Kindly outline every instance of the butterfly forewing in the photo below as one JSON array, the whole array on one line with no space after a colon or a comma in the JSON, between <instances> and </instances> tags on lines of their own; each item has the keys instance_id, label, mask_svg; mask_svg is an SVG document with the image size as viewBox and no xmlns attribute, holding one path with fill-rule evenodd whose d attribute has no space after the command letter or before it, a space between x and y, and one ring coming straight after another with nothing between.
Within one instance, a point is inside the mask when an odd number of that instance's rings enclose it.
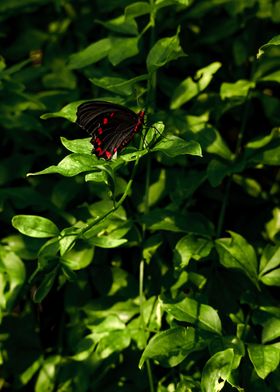
<instances>
[{"instance_id":1,"label":"butterfly forewing","mask_svg":"<svg viewBox=\"0 0 280 392\"><path fill-rule=\"evenodd\" d=\"M138 132L142 130L144 119L144 111L142 111L138 114L123 106L101 101L92 101L80 105L77 110L77 124L89 132L92 137L91 142L94 147L93 152L98 158L110 159L113 155L115 153L125 147L133 138L136 132Z\"/></svg>"}]
</instances>

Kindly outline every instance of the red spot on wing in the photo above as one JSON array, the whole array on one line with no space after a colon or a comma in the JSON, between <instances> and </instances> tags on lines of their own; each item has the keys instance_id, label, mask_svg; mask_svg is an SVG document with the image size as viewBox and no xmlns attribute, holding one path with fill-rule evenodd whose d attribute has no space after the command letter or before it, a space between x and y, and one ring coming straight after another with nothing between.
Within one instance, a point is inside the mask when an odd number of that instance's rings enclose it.
<instances>
[{"instance_id":1,"label":"red spot on wing","mask_svg":"<svg viewBox=\"0 0 280 392\"><path fill-rule=\"evenodd\" d=\"M102 149L99 147L95 149L96 154L97 156L101 156L103 153Z\"/></svg>"},{"instance_id":2,"label":"red spot on wing","mask_svg":"<svg viewBox=\"0 0 280 392\"><path fill-rule=\"evenodd\" d=\"M100 136L103 132L102 128L100 126L97 131L98 131L98 132Z\"/></svg>"},{"instance_id":3,"label":"red spot on wing","mask_svg":"<svg viewBox=\"0 0 280 392\"><path fill-rule=\"evenodd\" d=\"M138 120L133 130L136 133L141 129L144 123L144 119L145 111L140 111L138 114Z\"/></svg>"},{"instance_id":4,"label":"red spot on wing","mask_svg":"<svg viewBox=\"0 0 280 392\"><path fill-rule=\"evenodd\" d=\"M109 118L105 117L103 119L103 123L105 126L108 122L108 119Z\"/></svg>"},{"instance_id":5,"label":"red spot on wing","mask_svg":"<svg viewBox=\"0 0 280 392\"><path fill-rule=\"evenodd\" d=\"M110 115L111 119L115 114L115 112L111 112Z\"/></svg>"},{"instance_id":6,"label":"red spot on wing","mask_svg":"<svg viewBox=\"0 0 280 392\"><path fill-rule=\"evenodd\" d=\"M105 151L105 156L106 154L107 159L110 159L112 155L109 151Z\"/></svg>"},{"instance_id":7,"label":"red spot on wing","mask_svg":"<svg viewBox=\"0 0 280 392\"><path fill-rule=\"evenodd\" d=\"M97 137L95 140L95 141L99 147L102 143L102 140L101 142L100 138Z\"/></svg>"}]
</instances>

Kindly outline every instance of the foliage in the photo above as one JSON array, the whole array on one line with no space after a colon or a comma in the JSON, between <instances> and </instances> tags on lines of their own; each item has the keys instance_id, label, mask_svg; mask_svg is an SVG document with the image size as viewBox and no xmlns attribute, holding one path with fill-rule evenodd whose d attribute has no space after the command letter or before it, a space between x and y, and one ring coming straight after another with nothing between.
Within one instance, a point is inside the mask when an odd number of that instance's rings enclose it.
<instances>
[{"instance_id":1,"label":"foliage","mask_svg":"<svg viewBox=\"0 0 280 392\"><path fill-rule=\"evenodd\" d=\"M256 0L159 0L139 1L3 0L0 6L2 24L0 74L2 155L1 170L0 320L1 324L1 390L67 391L232 391L279 391L280 329L279 293L280 279L280 231L279 184L280 138L279 126L280 38L275 27L280 21L280 2ZM136 111L145 106L149 127L112 161L99 160L92 154L89 139L75 123L77 107L81 102L95 98L124 104Z\"/></svg>"}]
</instances>

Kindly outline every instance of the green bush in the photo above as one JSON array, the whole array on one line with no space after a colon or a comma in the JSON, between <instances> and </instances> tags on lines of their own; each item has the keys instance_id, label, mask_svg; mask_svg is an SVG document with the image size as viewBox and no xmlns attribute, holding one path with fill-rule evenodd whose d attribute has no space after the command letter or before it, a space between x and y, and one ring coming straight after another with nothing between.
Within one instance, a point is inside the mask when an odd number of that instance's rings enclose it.
<instances>
[{"instance_id":1,"label":"green bush","mask_svg":"<svg viewBox=\"0 0 280 392\"><path fill-rule=\"evenodd\" d=\"M0 173L1 186L0 307L1 338L0 351L1 370L0 389L10 391L176 391L280 391L280 320L279 299L280 273L280 226L279 189L280 137L279 127L280 37L277 33L280 16L280 1L243 0L160 0L140 1L2 0L0 7L1 29L0 91L2 103L0 107L2 150ZM93 154L89 136L75 124L77 108L82 102L94 99L123 104L136 112L145 108L146 124L141 135L136 135L132 143L111 160L99 159Z\"/></svg>"}]
</instances>

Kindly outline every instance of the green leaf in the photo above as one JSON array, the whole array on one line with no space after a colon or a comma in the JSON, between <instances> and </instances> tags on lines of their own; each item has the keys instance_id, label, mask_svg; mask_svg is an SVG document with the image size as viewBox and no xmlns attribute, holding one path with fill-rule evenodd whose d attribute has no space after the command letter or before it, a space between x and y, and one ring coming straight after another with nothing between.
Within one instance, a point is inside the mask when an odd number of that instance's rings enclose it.
<instances>
[{"instance_id":1,"label":"green leaf","mask_svg":"<svg viewBox=\"0 0 280 392\"><path fill-rule=\"evenodd\" d=\"M53 286L55 279L57 276L58 271L58 267L56 266L53 270L48 273L45 274L43 279L38 288L35 290L33 298L34 302L39 303L45 298L50 291Z\"/></svg>"},{"instance_id":2,"label":"green leaf","mask_svg":"<svg viewBox=\"0 0 280 392\"><path fill-rule=\"evenodd\" d=\"M86 154L90 154L92 150L92 146L90 142L90 138L86 138L80 139L69 140L63 137L60 138L61 142L66 149L70 151L75 153Z\"/></svg>"},{"instance_id":3,"label":"green leaf","mask_svg":"<svg viewBox=\"0 0 280 392\"><path fill-rule=\"evenodd\" d=\"M153 359L158 361L162 366L174 367L184 360L190 353L203 349L207 345L207 341L200 332L191 327L186 328L184 327L178 327L176 328L172 328L166 331L158 333L150 340L142 355L139 364L140 369L147 359Z\"/></svg>"},{"instance_id":4,"label":"green leaf","mask_svg":"<svg viewBox=\"0 0 280 392\"><path fill-rule=\"evenodd\" d=\"M280 231L280 208L275 207L272 211L272 218L270 221L269 220L265 226L266 229L266 233L271 241L275 241L275 239Z\"/></svg>"},{"instance_id":5,"label":"green leaf","mask_svg":"<svg viewBox=\"0 0 280 392\"><path fill-rule=\"evenodd\" d=\"M195 300L190 298L185 298L179 302L168 301L164 299L160 299L160 303L164 311L173 316L176 320L190 323L194 324L194 326L212 333L221 334L221 322L217 312L212 307L208 305L202 304Z\"/></svg>"},{"instance_id":6,"label":"green leaf","mask_svg":"<svg viewBox=\"0 0 280 392\"><path fill-rule=\"evenodd\" d=\"M176 269L182 269L186 267L191 259L198 260L204 257L208 256L213 246L212 240L205 238L192 234L188 234L181 238L177 243L175 247L173 261Z\"/></svg>"},{"instance_id":7,"label":"green leaf","mask_svg":"<svg viewBox=\"0 0 280 392\"><path fill-rule=\"evenodd\" d=\"M194 79L190 77L187 78L176 87L172 96L171 103L170 105L171 109L177 109L197 95L201 93L210 83L213 78L213 76L218 70L222 64L218 62L214 62L203 68L197 71Z\"/></svg>"},{"instance_id":8,"label":"green leaf","mask_svg":"<svg viewBox=\"0 0 280 392\"><path fill-rule=\"evenodd\" d=\"M133 18L125 15L121 15L113 19L107 21L97 20L96 22L100 23L102 25L106 28L111 31L128 35L137 35L138 33L138 29L137 24Z\"/></svg>"},{"instance_id":9,"label":"green leaf","mask_svg":"<svg viewBox=\"0 0 280 392\"><path fill-rule=\"evenodd\" d=\"M53 165L41 171L34 173L28 173L28 176L57 173L67 177L71 177L86 171L92 171L96 165L100 165L101 163L95 155L74 153L65 157L57 166Z\"/></svg>"},{"instance_id":10,"label":"green leaf","mask_svg":"<svg viewBox=\"0 0 280 392\"><path fill-rule=\"evenodd\" d=\"M278 36L275 36L269 41L265 44L260 47L257 55L257 59L258 59L265 54L266 51L275 46L279 46L280 44L280 35L276 35Z\"/></svg>"},{"instance_id":11,"label":"green leaf","mask_svg":"<svg viewBox=\"0 0 280 392\"><path fill-rule=\"evenodd\" d=\"M253 365L256 372L260 378L264 379L272 372L278 368L280 357L280 350L272 345L248 344L248 351L249 357Z\"/></svg>"},{"instance_id":12,"label":"green leaf","mask_svg":"<svg viewBox=\"0 0 280 392\"><path fill-rule=\"evenodd\" d=\"M75 244L79 236L81 231L84 227L84 225L78 222L77 226L67 227L61 231L60 236L59 243L60 251L60 255L63 256L63 255L71 250Z\"/></svg>"},{"instance_id":13,"label":"green leaf","mask_svg":"<svg viewBox=\"0 0 280 392\"><path fill-rule=\"evenodd\" d=\"M264 344L270 342L279 338L280 336L280 320L279 318L271 317L265 323L263 327L262 334L262 343Z\"/></svg>"},{"instance_id":14,"label":"green leaf","mask_svg":"<svg viewBox=\"0 0 280 392\"><path fill-rule=\"evenodd\" d=\"M0 323L2 320L2 312L11 312L15 304L15 301L26 278L25 266L19 257L14 253L0 246L0 298Z\"/></svg>"},{"instance_id":15,"label":"green leaf","mask_svg":"<svg viewBox=\"0 0 280 392\"><path fill-rule=\"evenodd\" d=\"M259 271L260 269L260 276L261 276L272 270L280 265L280 245L277 245L273 246L268 244L264 249L261 257Z\"/></svg>"},{"instance_id":16,"label":"green leaf","mask_svg":"<svg viewBox=\"0 0 280 392\"><path fill-rule=\"evenodd\" d=\"M43 245L38 252L38 269L42 271L47 270L49 270L50 266L55 262L56 265L57 263L57 255L59 251L59 238L55 237L49 240L43 244Z\"/></svg>"},{"instance_id":17,"label":"green leaf","mask_svg":"<svg viewBox=\"0 0 280 392\"><path fill-rule=\"evenodd\" d=\"M123 78L117 77L106 77L90 78L90 81L95 85L102 88L113 92L120 95L126 96L130 96L134 94L135 84L140 81L147 80L148 75L140 75L138 76L128 80Z\"/></svg>"},{"instance_id":18,"label":"green leaf","mask_svg":"<svg viewBox=\"0 0 280 392\"><path fill-rule=\"evenodd\" d=\"M241 162L226 162L216 159L212 159L209 164L207 168L207 176L210 183L213 187L216 187L221 184L221 183L225 177L233 173L241 172L244 168L244 164L241 160Z\"/></svg>"},{"instance_id":19,"label":"green leaf","mask_svg":"<svg viewBox=\"0 0 280 392\"><path fill-rule=\"evenodd\" d=\"M166 137L157 143L155 147L152 148L152 151L161 151L167 155L171 157L175 157L179 155L184 155L186 154L191 155L202 156L202 153L200 145L197 142L193 141L189 141L189 142L183 139L173 135L167 135Z\"/></svg>"},{"instance_id":20,"label":"green leaf","mask_svg":"<svg viewBox=\"0 0 280 392\"><path fill-rule=\"evenodd\" d=\"M49 73L43 76L43 83L46 88L51 89L63 88L64 89L76 89L76 78L73 72L67 68L66 68L65 64L63 60L56 60L55 64L54 64L52 72Z\"/></svg>"},{"instance_id":21,"label":"green leaf","mask_svg":"<svg viewBox=\"0 0 280 392\"><path fill-rule=\"evenodd\" d=\"M123 38L125 37L120 38L112 36L110 37L111 47L111 48L108 55L109 60L113 66L117 65L121 62L138 54L139 51L138 46L138 37L128 38Z\"/></svg>"},{"instance_id":22,"label":"green leaf","mask_svg":"<svg viewBox=\"0 0 280 392\"><path fill-rule=\"evenodd\" d=\"M148 192L148 200L146 200L141 203L140 203L138 207L139 211L144 212L145 210L145 203L147 203L149 207L156 205L159 201L159 200L163 198L167 192L167 186L166 171L164 170L160 170L157 180L151 184L150 184Z\"/></svg>"},{"instance_id":23,"label":"green leaf","mask_svg":"<svg viewBox=\"0 0 280 392\"><path fill-rule=\"evenodd\" d=\"M278 128L274 128L269 135L265 136L266 137L259 138L250 142L245 146L244 153L244 161L245 159L247 164L254 165L259 163L276 166L280 164L280 131Z\"/></svg>"},{"instance_id":24,"label":"green leaf","mask_svg":"<svg viewBox=\"0 0 280 392\"><path fill-rule=\"evenodd\" d=\"M47 0L26 0L23 4L21 1L15 0L2 0L0 4L0 13L6 14L5 13L13 12L15 13L24 8L28 7L28 9L32 9L32 7L41 6L45 4L47 4Z\"/></svg>"},{"instance_id":25,"label":"green leaf","mask_svg":"<svg viewBox=\"0 0 280 392\"><path fill-rule=\"evenodd\" d=\"M213 234L213 227L211 223L203 216L199 214L193 213L181 214L183 213L176 212L160 209L156 209L151 212L141 217L140 220L143 223L147 225L150 230L161 230L175 232L185 232L203 235L207 236Z\"/></svg>"},{"instance_id":26,"label":"green leaf","mask_svg":"<svg viewBox=\"0 0 280 392\"><path fill-rule=\"evenodd\" d=\"M219 255L220 262L224 267L238 269L245 273L254 284L258 286L257 271L257 259L255 251L253 247L240 235L231 231L229 231L232 238L224 238L215 240L217 250Z\"/></svg>"},{"instance_id":27,"label":"green leaf","mask_svg":"<svg viewBox=\"0 0 280 392\"><path fill-rule=\"evenodd\" d=\"M103 338L99 343L96 350L96 354L103 360L103 359L107 358L114 353L123 351L124 350L130 345L131 339L130 331L128 329L124 329L120 331L113 331Z\"/></svg>"},{"instance_id":28,"label":"green leaf","mask_svg":"<svg viewBox=\"0 0 280 392\"><path fill-rule=\"evenodd\" d=\"M69 269L74 270L79 270L87 267L91 262L93 258L94 252L94 247L89 248L84 245L82 249L81 250L73 249L63 254L63 257L61 257L61 262L69 268Z\"/></svg>"},{"instance_id":29,"label":"green leaf","mask_svg":"<svg viewBox=\"0 0 280 392\"><path fill-rule=\"evenodd\" d=\"M269 272L262 276L261 275L261 280L265 285L272 286L280 286L280 268L278 268L274 270Z\"/></svg>"},{"instance_id":30,"label":"green leaf","mask_svg":"<svg viewBox=\"0 0 280 392\"><path fill-rule=\"evenodd\" d=\"M227 160L231 160L233 157L233 155L226 143L222 138L219 132L213 127L207 123L207 116L192 116L188 115L187 117L186 115L187 125L189 129L186 134L187 138L193 139L198 142L201 146L203 151L204 149L209 153L215 154Z\"/></svg>"},{"instance_id":31,"label":"green leaf","mask_svg":"<svg viewBox=\"0 0 280 392\"><path fill-rule=\"evenodd\" d=\"M79 102L75 102L68 104L61 109L60 111L51 113L46 113L40 117L43 119L55 118L59 117L64 118L72 122L75 122L76 120L77 114L76 116L77 111L77 107L82 103L85 101L77 101Z\"/></svg>"},{"instance_id":32,"label":"green leaf","mask_svg":"<svg viewBox=\"0 0 280 392\"><path fill-rule=\"evenodd\" d=\"M38 216L30 215L15 215L12 220L12 225L21 233L31 237L40 238L56 237L59 233L59 228L50 220L46 218Z\"/></svg>"},{"instance_id":33,"label":"green leaf","mask_svg":"<svg viewBox=\"0 0 280 392\"><path fill-rule=\"evenodd\" d=\"M91 238L91 243L96 246L98 247L105 248L115 248L122 245L127 242L127 239L118 239L108 236L100 236L102 237L97 237Z\"/></svg>"},{"instance_id":34,"label":"green leaf","mask_svg":"<svg viewBox=\"0 0 280 392\"><path fill-rule=\"evenodd\" d=\"M219 392L223 388L225 383L229 377L231 372L233 368L234 354L234 350L231 348L223 351L218 352L211 357L207 362L203 369L201 383L201 392Z\"/></svg>"},{"instance_id":35,"label":"green leaf","mask_svg":"<svg viewBox=\"0 0 280 392\"><path fill-rule=\"evenodd\" d=\"M140 1L139 2L135 2L125 7L125 16L127 17L131 17L133 18L147 14L149 14L151 11L151 6L148 2Z\"/></svg>"},{"instance_id":36,"label":"green leaf","mask_svg":"<svg viewBox=\"0 0 280 392\"><path fill-rule=\"evenodd\" d=\"M95 42L90 45L84 49L78 52L73 54L69 57L69 61L68 66L71 69L79 69L95 63L107 56L111 48L111 41L108 37Z\"/></svg>"},{"instance_id":37,"label":"green leaf","mask_svg":"<svg viewBox=\"0 0 280 392\"><path fill-rule=\"evenodd\" d=\"M280 70L278 70L276 71L271 73L266 75L267 76L264 76L257 80L262 81L268 81L280 83Z\"/></svg>"},{"instance_id":38,"label":"green leaf","mask_svg":"<svg viewBox=\"0 0 280 392\"><path fill-rule=\"evenodd\" d=\"M139 158L140 158L148 153L148 150L144 149L145 150L135 150L132 152L123 153L117 157L119 158L117 159L123 160L121 161L128 162L134 161ZM127 148L126 151L130 151L133 149L131 148Z\"/></svg>"},{"instance_id":39,"label":"green leaf","mask_svg":"<svg viewBox=\"0 0 280 392\"><path fill-rule=\"evenodd\" d=\"M237 82L233 83L226 83L226 82L221 85L220 93L221 99L229 99L233 98L240 97L246 98L250 89L254 89L255 87L255 82L254 82L247 80L238 80Z\"/></svg>"},{"instance_id":40,"label":"green leaf","mask_svg":"<svg viewBox=\"0 0 280 392\"><path fill-rule=\"evenodd\" d=\"M151 236L144 242L143 247L143 256L144 260L148 263L150 263L151 259L161 245L163 240L161 235L160 234L156 234Z\"/></svg>"},{"instance_id":41,"label":"green leaf","mask_svg":"<svg viewBox=\"0 0 280 392\"><path fill-rule=\"evenodd\" d=\"M262 193L262 188L259 182L252 178L248 177L246 177L243 175L234 174L232 177L233 181L237 184L249 195L256 198L261 197Z\"/></svg>"},{"instance_id":42,"label":"green leaf","mask_svg":"<svg viewBox=\"0 0 280 392\"><path fill-rule=\"evenodd\" d=\"M169 6L179 6L179 5L187 7L190 3L190 0L156 0L155 5L156 10L157 10L164 7Z\"/></svg>"},{"instance_id":43,"label":"green leaf","mask_svg":"<svg viewBox=\"0 0 280 392\"><path fill-rule=\"evenodd\" d=\"M180 45L179 37L179 33L180 29L178 29L177 34L174 36L166 38L163 38L157 41L148 54L147 59L147 68L150 73L162 67L172 60L175 60L183 56L186 56Z\"/></svg>"},{"instance_id":44,"label":"green leaf","mask_svg":"<svg viewBox=\"0 0 280 392\"><path fill-rule=\"evenodd\" d=\"M234 350L234 360L232 365L233 369L235 369L239 367L241 359L245 356L246 351L244 342L236 336L232 336L231 335L227 336L218 336L216 337L212 340L211 341L209 345L209 350L212 355L218 352L223 351L226 349L231 348Z\"/></svg>"},{"instance_id":45,"label":"green leaf","mask_svg":"<svg viewBox=\"0 0 280 392\"><path fill-rule=\"evenodd\" d=\"M45 358L37 378L35 386L35 392L47 391L51 391L55 390L56 386L56 381L57 367L59 367L62 360L60 356L56 355L56 356L52 355Z\"/></svg>"}]
</instances>

